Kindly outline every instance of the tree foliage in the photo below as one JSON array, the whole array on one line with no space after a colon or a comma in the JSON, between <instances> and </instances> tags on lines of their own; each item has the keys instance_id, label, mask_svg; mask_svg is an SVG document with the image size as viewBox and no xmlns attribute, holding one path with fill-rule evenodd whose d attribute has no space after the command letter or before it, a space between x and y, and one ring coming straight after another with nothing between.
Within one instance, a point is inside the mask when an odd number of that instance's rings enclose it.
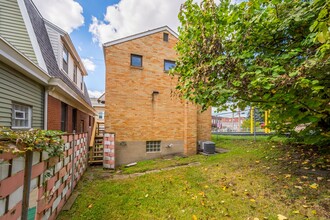
<instances>
[{"instance_id":1,"label":"tree foliage","mask_svg":"<svg viewBox=\"0 0 330 220\"><path fill-rule=\"evenodd\" d=\"M185 98L202 105L204 109L210 106L219 106L226 110L228 102L234 103L233 108L239 107L243 110L247 105L259 107L264 110L271 110L271 128L280 132L293 131L296 126L302 124L306 126L304 137L311 137L319 143L329 144L330 114L330 102L329 98L330 90L329 58L330 52L330 2L326 0L251 0L232 5L230 0L223 0L217 5L211 0L205 0L199 5L188 0L182 6L179 16L181 24L179 31L179 41L176 48L179 56L176 67L173 72L179 73L179 83L177 88Z\"/></svg>"}]
</instances>

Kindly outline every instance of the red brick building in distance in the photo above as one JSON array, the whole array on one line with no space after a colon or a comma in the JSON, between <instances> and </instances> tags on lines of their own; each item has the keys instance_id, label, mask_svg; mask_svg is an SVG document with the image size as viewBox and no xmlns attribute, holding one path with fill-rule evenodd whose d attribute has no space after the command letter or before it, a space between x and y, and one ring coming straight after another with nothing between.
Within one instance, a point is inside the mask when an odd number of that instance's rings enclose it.
<instances>
[{"instance_id":1,"label":"red brick building in distance","mask_svg":"<svg viewBox=\"0 0 330 220\"><path fill-rule=\"evenodd\" d=\"M211 140L211 109L201 113L199 107L172 95L177 83L177 77L168 76L168 70L174 66L177 55L174 49L178 38L177 34L166 26L109 42L104 44L104 51L106 67L105 116L105 132L114 132L116 136L115 145L115 156L117 165L174 154L182 154L191 155L197 153L197 141L202 140Z\"/></svg>"}]
</instances>

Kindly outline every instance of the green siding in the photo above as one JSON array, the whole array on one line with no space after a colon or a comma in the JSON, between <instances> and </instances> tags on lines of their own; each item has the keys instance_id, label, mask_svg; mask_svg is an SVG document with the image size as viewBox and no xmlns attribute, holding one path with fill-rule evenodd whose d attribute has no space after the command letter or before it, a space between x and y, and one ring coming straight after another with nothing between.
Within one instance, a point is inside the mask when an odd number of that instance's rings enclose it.
<instances>
[{"instance_id":1,"label":"green siding","mask_svg":"<svg viewBox=\"0 0 330 220\"><path fill-rule=\"evenodd\" d=\"M37 64L37 60L25 25L17 0L0 0L0 35L6 39L9 42L16 48L23 53L33 61Z\"/></svg>"},{"instance_id":2,"label":"green siding","mask_svg":"<svg viewBox=\"0 0 330 220\"><path fill-rule=\"evenodd\" d=\"M32 128L43 128L44 120L44 87L42 86L13 69L1 62L0 63L0 122L0 126L11 127L12 103L15 102L28 105L32 107Z\"/></svg>"}]
</instances>

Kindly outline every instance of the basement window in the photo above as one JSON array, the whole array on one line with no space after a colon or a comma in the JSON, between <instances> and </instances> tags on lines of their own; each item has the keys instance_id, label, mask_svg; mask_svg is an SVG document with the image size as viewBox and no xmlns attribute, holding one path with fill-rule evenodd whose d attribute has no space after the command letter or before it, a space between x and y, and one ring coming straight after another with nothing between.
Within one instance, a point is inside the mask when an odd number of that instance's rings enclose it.
<instances>
[{"instance_id":1,"label":"basement window","mask_svg":"<svg viewBox=\"0 0 330 220\"><path fill-rule=\"evenodd\" d=\"M160 149L161 141L146 141L146 152L160 152Z\"/></svg>"},{"instance_id":2,"label":"basement window","mask_svg":"<svg viewBox=\"0 0 330 220\"><path fill-rule=\"evenodd\" d=\"M13 104L12 109L12 128L15 129L26 129L31 128L32 114L32 109L30 106L18 104Z\"/></svg>"},{"instance_id":3,"label":"basement window","mask_svg":"<svg viewBox=\"0 0 330 220\"><path fill-rule=\"evenodd\" d=\"M142 67L142 56L140 55L131 54L131 66L138 67Z\"/></svg>"}]
</instances>

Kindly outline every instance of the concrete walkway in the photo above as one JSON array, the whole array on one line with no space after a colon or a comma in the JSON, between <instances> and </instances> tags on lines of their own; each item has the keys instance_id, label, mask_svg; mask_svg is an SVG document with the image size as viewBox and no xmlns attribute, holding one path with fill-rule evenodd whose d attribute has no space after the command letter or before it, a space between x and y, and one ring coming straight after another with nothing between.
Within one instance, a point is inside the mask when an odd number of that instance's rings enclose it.
<instances>
[{"instance_id":1,"label":"concrete walkway","mask_svg":"<svg viewBox=\"0 0 330 220\"><path fill-rule=\"evenodd\" d=\"M158 173L164 171L172 170L180 168L188 167L197 166L201 164L200 162L196 162L192 163L189 163L189 164L173 166L160 169L152 170L144 172L139 173L127 174L113 174L112 176L108 176L111 178L115 180L119 180L123 179L134 178L140 176L141 176L152 173Z\"/></svg>"}]
</instances>

